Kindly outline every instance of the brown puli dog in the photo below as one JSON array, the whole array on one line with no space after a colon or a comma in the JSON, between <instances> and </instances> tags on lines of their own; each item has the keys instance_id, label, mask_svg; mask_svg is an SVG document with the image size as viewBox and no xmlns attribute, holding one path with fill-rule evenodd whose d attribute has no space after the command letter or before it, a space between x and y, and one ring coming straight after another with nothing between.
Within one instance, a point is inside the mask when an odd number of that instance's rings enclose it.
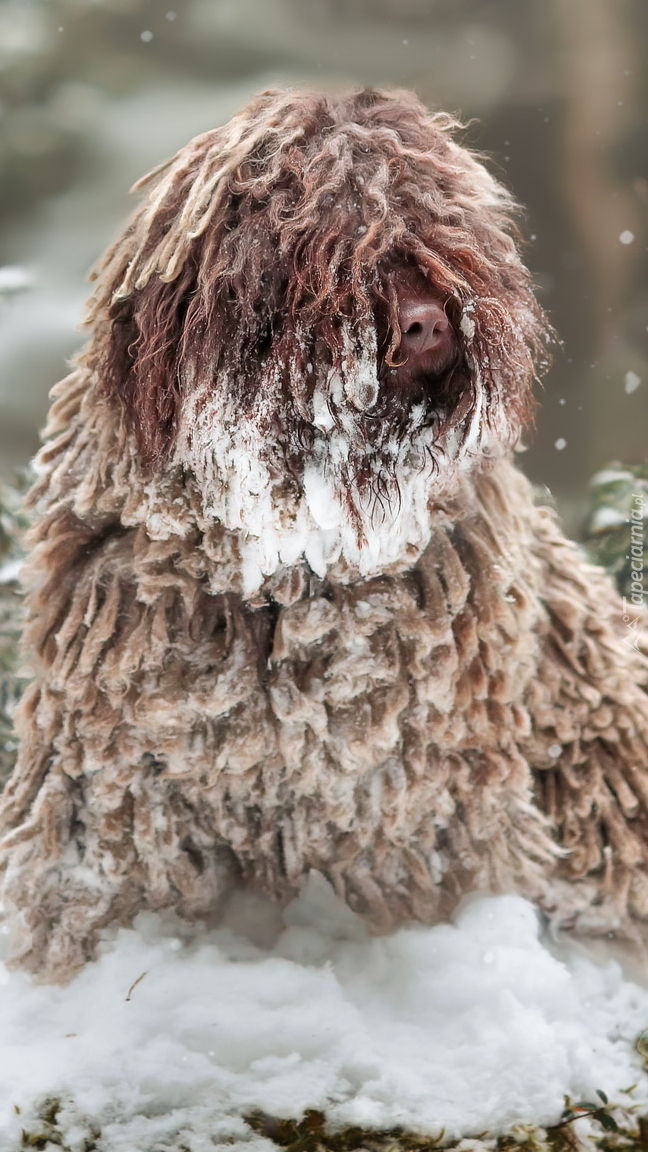
<instances>
[{"instance_id":1,"label":"brown puli dog","mask_svg":"<svg viewBox=\"0 0 648 1152\"><path fill-rule=\"evenodd\" d=\"M199 136L140 183L148 193L99 268L89 311L90 338L71 375L57 386L33 498L40 511L26 577L35 680L21 705L19 762L2 802L1 865L12 960L46 980L66 980L90 957L104 926L129 923L139 909L173 909L183 918L215 923L237 884L287 901L315 868L377 932L412 919L428 924L447 916L467 890L522 892L560 923L591 932L639 933L648 903L648 662L626 643L621 603L603 572L585 563L511 461L511 451L532 414L531 383L547 361L548 328L516 249L512 198L455 138L457 123L407 94L363 90L337 96L273 90L258 96L226 126Z\"/></svg>"}]
</instances>

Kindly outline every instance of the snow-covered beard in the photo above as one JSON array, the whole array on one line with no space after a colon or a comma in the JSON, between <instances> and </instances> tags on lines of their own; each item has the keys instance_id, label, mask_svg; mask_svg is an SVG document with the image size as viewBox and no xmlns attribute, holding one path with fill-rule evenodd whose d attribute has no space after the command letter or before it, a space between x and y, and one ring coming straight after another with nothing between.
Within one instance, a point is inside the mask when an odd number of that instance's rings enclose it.
<instances>
[{"instance_id":1,"label":"snow-covered beard","mask_svg":"<svg viewBox=\"0 0 648 1152\"><path fill-rule=\"evenodd\" d=\"M470 398L463 397L464 417L459 423L425 402L413 403L396 429L378 416L381 388L375 330L368 326L359 338L343 330L345 352L339 367L320 369L309 362L304 370L313 377L306 439L293 405L286 402L286 371L271 360L260 366L253 410L243 411L235 383L224 372L214 380L186 388L173 462L194 474L201 490L204 515L236 533L242 561L243 594L252 594L279 568L306 562L315 574L345 582L411 567L425 550L442 504L478 457L500 455L495 445L506 441L504 420L497 436L491 420L487 428L483 420L484 388L478 368L472 366ZM376 436L367 445L367 421L376 412ZM288 369L289 376L304 369L295 361Z\"/></svg>"}]
</instances>

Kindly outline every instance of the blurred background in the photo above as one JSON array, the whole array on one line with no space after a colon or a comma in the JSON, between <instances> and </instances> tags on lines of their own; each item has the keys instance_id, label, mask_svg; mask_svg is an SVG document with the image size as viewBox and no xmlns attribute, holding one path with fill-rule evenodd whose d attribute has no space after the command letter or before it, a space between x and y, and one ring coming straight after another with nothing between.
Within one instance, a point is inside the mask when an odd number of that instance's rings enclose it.
<instances>
[{"instance_id":1,"label":"blurred background","mask_svg":"<svg viewBox=\"0 0 648 1152\"><path fill-rule=\"evenodd\" d=\"M37 446L51 385L65 372L65 361L82 339L76 328L86 290L85 275L131 209L127 189L140 174L171 154L190 137L229 118L254 92L278 83L337 87L346 83L413 87L432 108L446 108L469 122L465 140L487 154L489 165L526 207L523 229L539 294L563 342L544 387L536 431L521 462L532 478L551 489L570 531L579 533L591 473L613 459L639 465L648 455L648 5L645 0L0 0L0 479L28 461Z\"/></svg>"}]
</instances>

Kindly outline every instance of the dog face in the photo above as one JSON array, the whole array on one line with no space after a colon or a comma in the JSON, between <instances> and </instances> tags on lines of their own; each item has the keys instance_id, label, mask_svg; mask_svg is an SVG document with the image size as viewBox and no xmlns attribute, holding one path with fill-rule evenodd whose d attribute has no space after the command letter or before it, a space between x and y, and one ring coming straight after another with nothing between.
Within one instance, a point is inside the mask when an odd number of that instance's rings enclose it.
<instances>
[{"instance_id":1,"label":"dog face","mask_svg":"<svg viewBox=\"0 0 648 1152\"><path fill-rule=\"evenodd\" d=\"M511 235L512 201L474 156L452 139L457 124L444 114L431 115L408 93L364 91L338 97L290 92L264 92L226 126L195 139L172 160L139 183L149 194L103 263L90 315L95 330L87 356L104 396L120 405L140 462L153 479L173 467L192 474L201 490L204 511L244 540L247 591L259 586L264 576L303 557L320 576L333 570L364 575L411 563L426 545L435 508L456 489L462 473L511 446L531 414L531 384L546 355L547 328Z\"/></svg>"}]
</instances>

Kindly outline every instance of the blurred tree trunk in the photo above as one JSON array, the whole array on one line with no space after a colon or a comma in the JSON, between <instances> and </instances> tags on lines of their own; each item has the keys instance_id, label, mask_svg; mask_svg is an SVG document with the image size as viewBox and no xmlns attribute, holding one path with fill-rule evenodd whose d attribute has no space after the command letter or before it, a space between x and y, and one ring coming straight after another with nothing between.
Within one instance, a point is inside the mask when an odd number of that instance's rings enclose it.
<instances>
[{"instance_id":1,"label":"blurred tree trunk","mask_svg":"<svg viewBox=\"0 0 648 1152\"><path fill-rule=\"evenodd\" d=\"M610 453L610 444L618 443L638 458L642 451L631 442L623 383L625 373L632 365L632 354L620 333L619 316L631 298L639 252L643 251L645 225L638 197L629 180L619 173L619 151L632 126L632 109L636 107L638 75L641 65L630 0L553 0L559 40L558 60L566 106L561 136L561 177L567 209L571 214L575 235L579 237L590 287L585 309L591 328L590 348L594 370L587 366L582 383L583 418L581 435L587 451L586 471L599 466ZM635 240L625 245L619 238L624 233L634 233Z\"/></svg>"}]
</instances>

